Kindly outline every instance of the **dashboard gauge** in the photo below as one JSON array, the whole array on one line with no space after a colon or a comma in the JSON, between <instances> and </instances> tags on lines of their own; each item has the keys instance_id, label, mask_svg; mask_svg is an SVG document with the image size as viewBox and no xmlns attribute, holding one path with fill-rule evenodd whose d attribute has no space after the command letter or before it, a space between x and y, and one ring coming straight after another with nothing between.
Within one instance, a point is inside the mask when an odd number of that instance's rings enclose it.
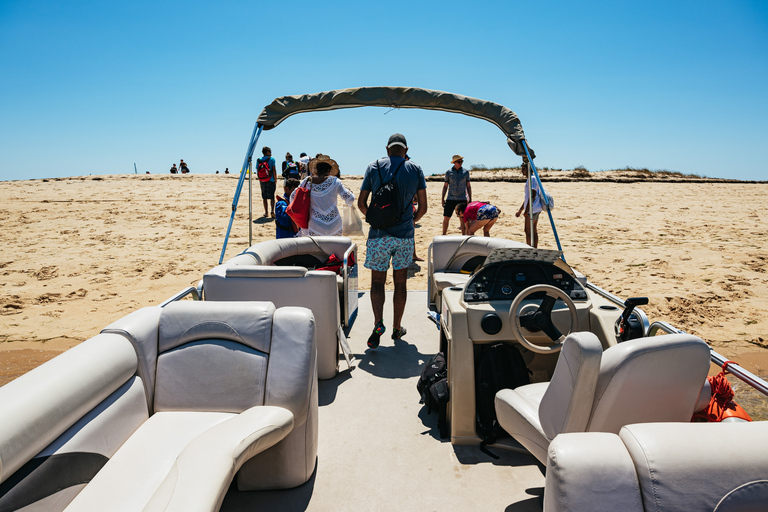
<instances>
[{"instance_id":1,"label":"dashboard gauge","mask_svg":"<svg viewBox=\"0 0 768 512\"><path fill-rule=\"evenodd\" d=\"M508 301L512 299L525 288L538 284L548 284L561 290L573 300L584 301L588 300L587 292L581 284L569 274L552 263L532 261L499 261L480 268L471 276L464 288L464 301L469 302L480 302L498 300Z\"/></svg>"}]
</instances>

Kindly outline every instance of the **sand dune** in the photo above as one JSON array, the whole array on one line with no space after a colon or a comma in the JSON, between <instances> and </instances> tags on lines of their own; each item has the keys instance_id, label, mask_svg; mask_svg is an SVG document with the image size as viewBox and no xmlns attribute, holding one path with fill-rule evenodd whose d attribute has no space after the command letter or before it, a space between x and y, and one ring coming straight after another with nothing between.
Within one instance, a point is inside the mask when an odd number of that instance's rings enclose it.
<instances>
[{"instance_id":1,"label":"sand dune","mask_svg":"<svg viewBox=\"0 0 768 512\"><path fill-rule=\"evenodd\" d=\"M156 304L198 281L204 272L218 263L235 192L236 176L212 175L125 175L8 182L0 182L0 275L0 385L64 350L98 333L106 325L140 307ZM621 297L648 296L651 304L643 308L652 320L665 320L710 342L717 350L757 373L768 374L768 239L766 184L638 182L544 182L556 199L555 220L567 261L598 285ZM522 182L473 182L474 199L490 201L502 208L502 215L491 234L524 242L521 219L513 217L522 199ZM417 253L424 258L432 237L439 234L442 218L440 203L441 182L427 182L430 209L416 230ZM245 185L225 257L232 257L248 246L248 194ZM274 222L257 218L263 209L255 182L253 243L274 237ZM409 289L426 289L426 262L410 270ZM557 248L547 217L540 220L541 247ZM357 193L361 178L346 177L349 187ZM362 269L361 288L369 289L370 274ZM356 239L364 258L364 238ZM449 232L459 232L456 219Z\"/></svg>"}]
</instances>

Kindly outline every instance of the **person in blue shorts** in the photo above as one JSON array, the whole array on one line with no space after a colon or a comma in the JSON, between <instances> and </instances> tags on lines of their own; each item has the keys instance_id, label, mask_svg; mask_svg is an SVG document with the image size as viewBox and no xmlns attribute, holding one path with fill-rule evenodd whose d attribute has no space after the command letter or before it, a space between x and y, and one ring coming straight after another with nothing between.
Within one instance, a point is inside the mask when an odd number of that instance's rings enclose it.
<instances>
[{"instance_id":1,"label":"person in blue shorts","mask_svg":"<svg viewBox=\"0 0 768 512\"><path fill-rule=\"evenodd\" d=\"M367 342L368 347L374 349L379 346L381 336L386 330L383 320L386 276L391 262L393 270L394 291L392 340L401 339L406 333L406 329L401 324L407 298L407 271L412 261L414 250L414 221L418 221L427 211L426 183L422 169L416 164L405 159L408 149L406 139L401 133L391 135L386 146L387 156L372 163L366 169L357 205L364 216L368 211L368 198L384 184L388 183L394 179L399 195L398 207L400 212L399 221L392 227L385 229L370 228L366 244L366 257L364 266L371 270L371 300L375 326ZM414 214L411 204L415 196L419 206Z\"/></svg>"}]
</instances>

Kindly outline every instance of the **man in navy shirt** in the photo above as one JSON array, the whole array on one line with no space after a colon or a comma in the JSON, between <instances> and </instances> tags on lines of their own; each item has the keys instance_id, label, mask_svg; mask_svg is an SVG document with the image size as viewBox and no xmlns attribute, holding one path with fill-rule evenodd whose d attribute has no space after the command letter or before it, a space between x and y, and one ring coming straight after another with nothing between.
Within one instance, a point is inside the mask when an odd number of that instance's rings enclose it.
<instances>
[{"instance_id":1,"label":"man in navy shirt","mask_svg":"<svg viewBox=\"0 0 768 512\"><path fill-rule=\"evenodd\" d=\"M370 348L378 347L381 335L386 331L383 321L383 311L385 300L385 282L391 259L393 271L394 291L394 313L392 339L399 339L407 333L401 324L407 298L407 270L411 263L414 252L414 221L418 221L427 211L426 181L422 170L416 163L404 160L408 149L406 139L402 134L396 133L389 138L386 148L388 156L370 164L366 170L358 200L358 206L363 215L367 213L369 196L394 178L399 194L398 206L402 212L399 222L387 229L370 229L366 245L366 254L365 267L371 270L371 300L375 323L374 329L367 342ZM411 206L415 195L418 203L418 210L414 213Z\"/></svg>"}]
</instances>

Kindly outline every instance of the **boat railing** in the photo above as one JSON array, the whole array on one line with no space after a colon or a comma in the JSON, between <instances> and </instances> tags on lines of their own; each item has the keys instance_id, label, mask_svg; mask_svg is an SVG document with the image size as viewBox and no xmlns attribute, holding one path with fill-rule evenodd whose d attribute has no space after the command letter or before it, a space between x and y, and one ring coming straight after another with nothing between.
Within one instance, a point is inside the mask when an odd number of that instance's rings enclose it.
<instances>
[{"instance_id":1,"label":"boat railing","mask_svg":"<svg viewBox=\"0 0 768 512\"><path fill-rule=\"evenodd\" d=\"M180 300L186 297L191 294L194 301L195 300L200 300L200 294L197 288L191 286L179 292L161 303L159 307L164 307L169 304L176 301Z\"/></svg>"},{"instance_id":2,"label":"boat railing","mask_svg":"<svg viewBox=\"0 0 768 512\"><path fill-rule=\"evenodd\" d=\"M728 360L723 356L710 347L711 357L711 361L725 371L729 372L764 395L768 397L768 382L748 371L735 362ZM669 334L687 334L686 332L673 326L667 322L661 321L655 321L649 325L646 324L647 316L644 325L645 336L650 337L654 336L660 331ZM620 306L624 307L624 301L612 294L591 283L587 282L587 287L591 290L610 301Z\"/></svg>"}]
</instances>

